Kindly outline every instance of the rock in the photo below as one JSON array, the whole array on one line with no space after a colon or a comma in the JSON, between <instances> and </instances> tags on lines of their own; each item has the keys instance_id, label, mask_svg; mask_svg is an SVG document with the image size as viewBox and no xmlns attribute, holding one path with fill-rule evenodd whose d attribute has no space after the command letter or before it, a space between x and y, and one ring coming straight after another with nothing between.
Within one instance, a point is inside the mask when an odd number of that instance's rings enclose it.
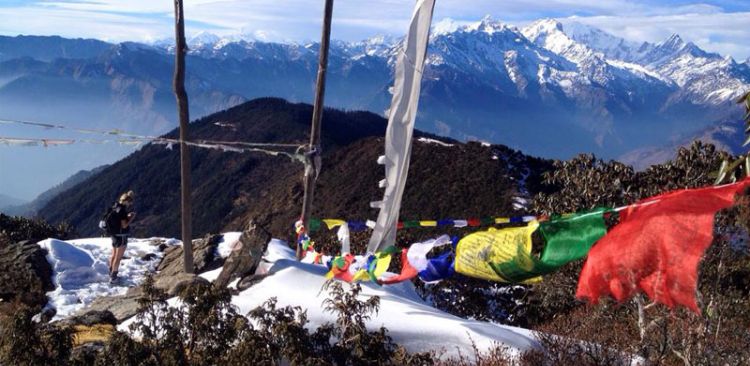
<instances>
[{"instance_id":1,"label":"rock","mask_svg":"<svg viewBox=\"0 0 750 366\"><path fill-rule=\"evenodd\" d=\"M98 298L92 302L89 306L77 313L73 316L82 316L93 311L108 311L113 315L118 323L135 315L138 309L138 300L141 296L142 292L139 288L134 288L129 290L125 295L113 296L106 296Z\"/></svg>"},{"instance_id":2,"label":"rock","mask_svg":"<svg viewBox=\"0 0 750 366\"><path fill-rule=\"evenodd\" d=\"M56 309L51 307L46 307L38 314L39 318L39 321L43 323L47 323L51 321L51 320L56 314Z\"/></svg>"},{"instance_id":3,"label":"rock","mask_svg":"<svg viewBox=\"0 0 750 366\"><path fill-rule=\"evenodd\" d=\"M269 275L267 274L254 274L244 277L237 283L236 287L238 291L243 291L253 286L261 281Z\"/></svg>"},{"instance_id":4,"label":"rock","mask_svg":"<svg viewBox=\"0 0 750 366\"><path fill-rule=\"evenodd\" d=\"M169 246L167 244L161 243L163 244L159 244L158 249L159 252L164 252Z\"/></svg>"},{"instance_id":5,"label":"rock","mask_svg":"<svg viewBox=\"0 0 750 366\"><path fill-rule=\"evenodd\" d=\"M77 326L75 325L91 326L99 324L117 325L117 319L113 313L107 310L89 310L82 314L73 316L55 323L60 326Z\"/></svg>"},{"instance_id":6,"label":"rock","mask_svg":"<svg viewBox=\"0 0 750 366\"><path fill-rule=\"evenodd\" d=\"M52 269L46 258L46 251L37 244L29 241L24 241L0 247L0 298L1 302L0 313L14 312L13 303L19 302L39 309L47 303L47 299L45 293L54 289L52 281Z\"/></svg>"},{"instance_id":7,"label":"rock","mask_svg":"<svg viewBox=\"0 0 750 366\"><path fill-rule=\"evenodd\" d=\"M254 274L262 257L262 255L271 237L270 233L252 220L248 224L247 230L243 232L239 240L239 246L230 255L226 260L222 270L218 278L214 281L214 285L218 287L226 287L234 278L242 278L246 276Z\"/></svg>"},{"instance_id":8,"label":"rock","mask_svg":"<svg viewBox=\"0 0 750 366\"><path fill-rule=\"evenodd\" d=\"M179 274L167 277L161 277L157 279L154 285L155 287L164 291L170 296L177 296L186 288L197 283L211 284L207 280L197 275L184 273L179 273Z\"/></svg>"},{"instance_id":9,"label":"rock","mask_svg":"<svg viewBox=\"0 0 750 366\"><path fill-rule=\"evenodd\" d=\"M157 257L155 253L148 253L144 255L139 258L143 261L150 261L156 259Z\"/></svg>"},{"instance_id":10,"label":"rock","mask_svg":"<svg viewBox=\"0 0 750 366\"><path fill-rule=\"evenodd\" d=\"M222 265L222 260L217 254L217 247L222 238L222 235L213 235L209 234L205 238L193 240L193 257L195 273L199 273L218 268ZM184 273L184 267L183 248L180 246L170 246L165 251L165 255L157 268L158 274L153 278L158 282L160 278L169 277Z\"/></svg>"}]
</instances>

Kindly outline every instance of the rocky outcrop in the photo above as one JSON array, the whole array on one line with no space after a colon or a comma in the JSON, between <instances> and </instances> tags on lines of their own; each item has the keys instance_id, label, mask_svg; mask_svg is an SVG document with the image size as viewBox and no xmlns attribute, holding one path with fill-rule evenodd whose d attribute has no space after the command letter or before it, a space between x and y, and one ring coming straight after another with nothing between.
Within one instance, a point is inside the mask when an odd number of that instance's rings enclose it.
<instances>
[{"instance_id":1,"label":"rocky outcrop","mask_svg":"<svg viewBox=\"0 0 750 366\"><path fill-rule=\"evenodd\" d=\"M239 245L235 248L225 262L222 271L213 284L218 287L226 287L234 278L242 278L255 273L264 251L268 243L271 239L271 234L251 219L247 228L242 234L239 241Z\"/></svg>"},{"instance_id":2,"label":"rocky outcrop","mask_svg":"<svg viewBox=\"0 0 750 366\"><path fill-rule=\"evenodd\" d=\"M84 317L88 314L99 312L108 312L112 314L118 323L135 315L138 309L138 301L142 295L142 291L140 287L129 288L125 295L113 296L106 296L95 299L89 306L77 313L74 317Z\"/></svg>"},{"instance_id":3,"label":"rocky outcrop","mask_svg":"<svg viewBox=\"0 0 750 366\"><path fill-rule=\"evenodd\" d=\"M217 247L223 236L210 234L201 239L197 239L192 241L193 257L195 273L199 273L218 268L222 265L222 260L217 254ZM184 252L182 246L171 246L165 250L165 254L161 262L157 268L158 274L154 277L157 283L162 278L175 276L184 273Z\"/></svg>"},{"instance_id":4,"label":"rocky outcrop","mask_svg":"<svg viewBox=\"0 0 750 366\"><path fill-rule=\"evenodd\" d=\"M99 324L117 325L117 319L112 312L105 310L88 310L88 311L80 315L73 316L65 319L55 323L53 323L59 326L75 326L79 325L86 326L93 326Z\"/></svg>"},{"instance_id":5,"label":"rocky outcrop","mask_svg":"<svg viewBox=\"0 0 750 366\"><path fill-rule=\"evenodd\" d=\"M202 283L207 285L211 285L207 280L197 275L185 273L180 273L172 276L159 276L154 285L155 287L165 292L170 296L177 296L185 289L195 284Z\"/></svg>"},{"instance_id":6,"label":"rocky outcrop","mask_svg":"<svg viewBox=\"0 0 750 366\"><path fill-rule=\"evenodd\" d=\"M14 312L14 303L19 302L39 309L47 303L47 299L45 293L54 289L52 281L52 269L46 258L47 252L34 242L24 241L0 247L0 301L0 314L10 314Z\"/></svg>"}]
</instances>

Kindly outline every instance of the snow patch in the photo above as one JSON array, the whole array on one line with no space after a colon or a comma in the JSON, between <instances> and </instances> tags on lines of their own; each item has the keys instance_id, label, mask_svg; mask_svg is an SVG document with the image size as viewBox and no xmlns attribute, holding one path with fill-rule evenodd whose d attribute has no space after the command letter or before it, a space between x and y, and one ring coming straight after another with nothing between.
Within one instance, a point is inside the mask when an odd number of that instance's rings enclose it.
<instances>
[{"instance_id":1,"label":"snow patch","mask_svg":"<svg viewBox=\"0 0 750 366\"><path fill-rule=\"evenodd\" d=\"M385 286L379 286L369 283L363 283L363 300L372 296L379 296L381 300L380 310L368 323L368 327L373 330L383 326L387 328L391 337L411 352L419 352L444 349L447 356L457 356L460 351L463 355L472 353L470 336L481 350L489 349L496 341L505 344L517 351L525 350L538 346L530 330L459 318L431 307L420 298L411 282L405 282L400 284ZM269 245L265 260L272 263L269 269L270 275L259 283L235 296L232 301L239 309L241 314L245 314L272 297L277 297L279 306L293 305L306 309L311 328L315 328L326 322L331 322L335 320L333 315L322 310L321 302L328 297L328 291L319 291L326 280L324 276L328 269L324 266L301 263L294 260L294 253L284 241L274 240Z\"/></svg>"},{"instance_id":2,"label":"snow patch","mask_svg":"<svg viewBox=\"0 0 750 366\"><path fill-rule=\"evenodd\" d=\"M165 240L141 239L130 239L119 269L119 275L121 279L116 285L109 284L109 259L112 252L111 238L92 238L64 241L53 239L46 239L37 244L48 251L47 259L53 270L52 279L56 289L47 293L49 300L47 307L56 309L56 314L53 320L61 319L69 316L88 305L98 297L124 294L128 288L139 284L147 273L154 271L163 255L158 249L157 244ZM151 260L140 259L148 254L152 254L156 257ZM175 240L167 240L168 245L174 245Z\"/></svg>"},{"instance_id":3,"label":"snow patch","mask_svg":"<svg viewBox=\"0 0 750 366\"><path fill-rule=\"evenodd\" d=\"M447 147L452 147L455 145L441 141L433 139L423 137L418 139L419 142L426 143L435 144Z\"/></svg>"},{"instance_id":4,"label":"snow patch","mask_svg":"<svg viewBox=\"0 0 750 366\"><path fill-rule=\"evenodd\" d=\"M229 232L222 235L222 240L218 243L217 250L217 254L222 258L228 258L231 252L239 248L239 240L242 234L241 232Z\"/></svg>"},{"instance_id":5,"label":"snow patch","mask_svg":"<svg viewBox=\"0 0 750 366\"><path fill-rule=\"evenodd\" d=\"M460 318L433 308L419 297L411 281L383 287L363 282L362 300L375 296L380 296L380 309L367 324L369 329L375 330L382 326L386 327L394 341L404 346L409 352L444 351L444 357L473 354L472 340L480 351L486 351L498 343L510 346L510 352L516 355L523 351L540 347L531 331L525 329ZM232 302L238 309L240 314L246 314L272 297L277 297L278 306L300 306L307 311L309 329L314 329L327 322L335 322L335 316L323 310L322 303L329 295L328 291L321 291L327 270L325 266L296 262L294 251L283 241L272 238L264 257L264 265L270 275L257 284L233 296ZM131 318L118 326L119 330L129 332L129 325L135 320ZM173 307L180 307L182 303L176 298L168 299L168 304ZM214 278L216 270L201 275L210 280Z\"/></svg>"}]
</instances>

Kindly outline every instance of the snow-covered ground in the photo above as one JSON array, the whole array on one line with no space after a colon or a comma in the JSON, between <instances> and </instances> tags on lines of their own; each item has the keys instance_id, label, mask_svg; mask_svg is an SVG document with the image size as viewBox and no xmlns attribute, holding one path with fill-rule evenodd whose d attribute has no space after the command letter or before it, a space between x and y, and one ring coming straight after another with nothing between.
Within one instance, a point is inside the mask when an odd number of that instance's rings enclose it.
<instances>
[{"instance_id":1,"label":"snow-covered ground","mask_svg":"<svg viewBox=\"0 0 750 366\"><path fill-rule=\"evenodd\" d=\"M515 351L536 347L537 343L529 330L460 318L434 308L420 298L410 282L381 287L371 283L363 283L363 297L380 296L380 311L367 324L373 330L385 325L394 341L413 352L434 350L444 351L446 356L465 355L473 354L471 342L474 341L480 350L486 350L496 344L505 344ZM56 290L48 293L50 304L58 309L57 318L65 317L83 307L97 297L124 293L128 287L139 284L147 270L153 270L159 260L147 262L139 260L140 256L149 253L159 254L156 246L150 245L155 239L133 240L126 251L127 259L123 260L120 273L124 279L120 286L110 286L107 282L107 261L111 248L108 238L74 240L66 242L50 239L40 242L41 246L50 249L48 259L54 268ZM328 294L321 291L327 269L323 266L298 262L294 259L295 253L282 241L272 239L259 271L271 274L260 282L234 296L233 303L244 315L270 298L277 297L279 306L293 305L306 309L311 328L335 320L334 315L323 311L321 304ZM219 254L223 257L229 255L239 237L239 233L228 233L218 247ZM219 274L221 268L200 275L212 282ZM122 330L127 330L130 321L126 321L118 327ZM171 299L170 304L174 305L178 303L176 299Z\"/></svg>"},{"instance_id":2,"label":"snow-covered ground","mask_svg":"<svg viewBox=\"0 0 750 366\"><path fill-rule=\"evenodd\" d=\"M53 270L53 282L56 287L53 291L47 293L49 300L48 307L56 308L55 320L67 317L86 306L99 297L124 294L129 287L135 286L141 282L145 274L156 269L163 254L158 249L158 244L177 245L182 243L175 239L130 239L119 269L120 280L115 284L109 284L109 259L112 252L111 239L107 237L63 241L49 238L38 243L48 251L47 259ZM150 253L154 258L150 260L141 259Z\"/></svg>"}]
</instances>

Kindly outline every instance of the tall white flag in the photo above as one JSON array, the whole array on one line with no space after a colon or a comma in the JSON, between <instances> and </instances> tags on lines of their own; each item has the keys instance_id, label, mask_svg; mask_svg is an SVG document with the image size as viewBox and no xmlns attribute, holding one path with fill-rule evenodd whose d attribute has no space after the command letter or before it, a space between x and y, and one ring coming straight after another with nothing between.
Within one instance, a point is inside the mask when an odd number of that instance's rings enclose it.
<instances>
[{"instance_id":1,"label":"tall white flag","mask_svg":"<svg viewBox=\"0 0 750 366\"><path fill-rule=\"evenodd\" d=\"M377 204L380 210L367 251L373 253L395 243L397 225L402 198L408 172L412 143L412 137L420 93L423 66L426 57L429 35L435 0L417 0L412 18L402 51L398 54L395 72L395 78L388 126L386 131L384 160L386 176L384 199Z\"/></svg>"}]
</instances>

